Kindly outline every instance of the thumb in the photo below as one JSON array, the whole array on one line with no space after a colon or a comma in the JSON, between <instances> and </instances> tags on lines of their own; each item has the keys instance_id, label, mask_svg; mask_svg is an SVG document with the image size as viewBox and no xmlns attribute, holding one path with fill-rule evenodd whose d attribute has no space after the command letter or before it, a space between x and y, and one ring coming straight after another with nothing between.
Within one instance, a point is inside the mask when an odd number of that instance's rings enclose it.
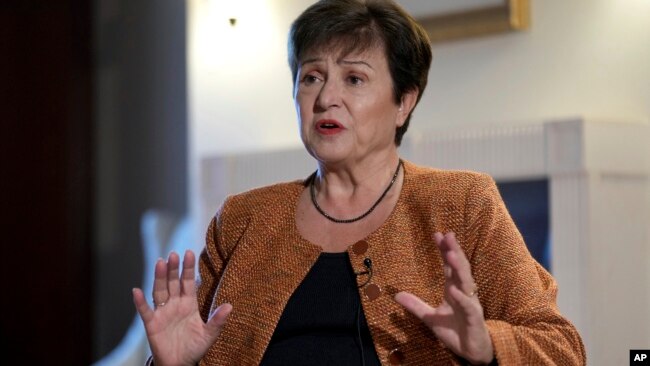
<instances>
[{"instance_id":1,"label":"thumb","mask_svg":"<svg viewBox=\"0 0 650 366\"><path fill-rule=\"evenodd\" d=\"M401 291L395 295L395 301L399 303L411 313L421 320L425 322L427 318L436 313L436 309L432 307L421 299L415 295L409 292Z\"/></svg>"},{"instance_id":2,"label":"thumb","mask_svg":"<svg viewBox=\"0 0 650 366\"><path fill-rule=\"evenodd\" d=\"M217 307L208 320L206 324L209 332L214 339L216 339L220 333L228 317L232 310L232 305L228 303L225 303Z\"/></svg>"}]
</instances>

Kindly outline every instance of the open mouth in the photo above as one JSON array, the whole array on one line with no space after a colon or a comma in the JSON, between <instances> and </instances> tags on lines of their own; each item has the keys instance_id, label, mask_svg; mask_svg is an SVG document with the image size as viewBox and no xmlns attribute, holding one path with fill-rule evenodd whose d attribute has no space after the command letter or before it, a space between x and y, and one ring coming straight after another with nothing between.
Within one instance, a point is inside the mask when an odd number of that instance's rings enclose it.
<instances>
[{"instance_id":1,"label":"open mouth","mask_svg":"<svg viewBox=\"0 0 650 366\"><path fill-rule=\"evenodd\" d=\"M343 129L343 127L341 124L334 120L321 120L317 122L316 126L318 130L327 133L335 132L335 131Z\"/></svg>"},{"instance_id":2,"label":"open mouth","mask_svg":"<svg viewBox=\"0 0 650 366\"><path fill-rule=\"evenodd\" d=\"M331 123L324 123L320 125L320 128L326 129L330 129L339 128L339 126L335 124Z\"/></svg>"}]
</instances>

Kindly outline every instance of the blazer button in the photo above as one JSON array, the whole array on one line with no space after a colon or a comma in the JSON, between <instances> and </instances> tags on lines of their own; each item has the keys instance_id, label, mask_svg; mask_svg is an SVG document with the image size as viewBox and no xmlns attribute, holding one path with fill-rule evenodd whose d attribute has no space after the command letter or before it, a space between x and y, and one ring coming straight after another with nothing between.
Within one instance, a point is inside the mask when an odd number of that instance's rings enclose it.
<instances>
[{"instance_id":1,"label":"blazer button","mask_svg":"<svg viewBox=\"0 0 650 366\"><path fill-rule=\"evenodd\" d=\"M361 255L365 254L369 246L367 242L363 240L356 242L352 247L352 250L355 255Z\"/></svg>"},{"instance_id":2,"label":"blazer button","mask_svg":"<svg viewBox=\"0 0 650 366\"><path fill-rule=\"evenodd\" d=\"M382 291L380 287L377 285L372 283L365 286L364 290L366 297L370 300L374 300L380 296Z\"/></svg>"},{"instance_id":3,"label":"blazer button","mask_svg":"<svg viewBox=\"0 0 650 366\"><path fill-rule=\"evenodd\" d=\"M389 352L388 357L389 363L392 365L401 365L404 361L404 354L398 349L394 349Z\"/></svg>"}]
</instances>

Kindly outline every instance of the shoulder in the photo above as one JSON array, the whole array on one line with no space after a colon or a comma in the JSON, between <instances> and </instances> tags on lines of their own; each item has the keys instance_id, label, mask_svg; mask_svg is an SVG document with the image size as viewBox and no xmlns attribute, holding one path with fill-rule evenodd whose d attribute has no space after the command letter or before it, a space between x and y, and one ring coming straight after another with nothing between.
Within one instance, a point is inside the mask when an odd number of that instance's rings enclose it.
<instances>
[{"instance_id":1,"label":"shoulder","mask_svg":"<svg viewBox=\"0 0 650 366\"><path fill-rule=\"evenodd\" d=\"M480 172L465 170L447 170L421 166L405 161L405 168L408 183L406 188L410 191L416 192L419 195L432 195L438 197L445 197L449 199L460 199L464 200L469 194L478 194L489 191L497 188L494 180L490 175Z\"/></svg>"},{"instance_id":2,"label":"shoulder","mask_svg":"<svg viewBox=\"0 0 650 366\"><path fill-rule=\"evenodd\" d=\"M276 210L280 207L294 205L304 186L303 180L297 180L289 182L284 182L252 189L236 194L228 196L224 201L221 208L216 214L222 218L225 216L244 217L249 217L258 214L263 214L271 211Z\"/></svg>"},{"instance_id":3,"label":"shoulder","mask_svg":"<svg viewBox=\"0 0 650 366\"><path fill-rule=\"evenodd\" d=\"M225 201L234 206L243 209L247 206L271 203L280 200L285 200L300 193L304 187L303 180L295 180L297 181L284 182L252 189L227 197Z\"/></svg>"},{"instance_id":4,"label":"shoulder","mask_svg":"<svg viewBox=\"0 0 650 366\"><path fill-rule=\"evenodd\" d=\"M230 252L246 232L252 227L269 227L284 219L294 210L297 199L304 187L302 179L297 181L280 183L253 189L229 196L225 199L213 218L208 231L208 240L213 240L225 255Z\"/></svg>"}]
</instances>

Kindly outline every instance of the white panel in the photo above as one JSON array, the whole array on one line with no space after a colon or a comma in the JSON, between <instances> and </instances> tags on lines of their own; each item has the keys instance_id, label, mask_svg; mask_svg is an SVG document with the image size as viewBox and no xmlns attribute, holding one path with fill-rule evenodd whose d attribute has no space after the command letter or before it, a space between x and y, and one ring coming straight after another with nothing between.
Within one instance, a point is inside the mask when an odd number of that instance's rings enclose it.
<instances>
[{"instance_id":1,"label":"white panel","mask_svg":"<svg viewBox=\"0 0 650 366\"><path fill-rule=\"evenodd\" d=\"M574 174L554 177L551 181L550 191L551 237L551 271L558 283L558 306L561 312L575 324L582 336L585 343L589 343L590 333L588 318L588 308L584 303L584 299L586 290L585 286L584 271L587 265L589 244L586 213L588 213L588 183L585 175Z\"/></svg>"},{"instance_id":2,"label":"white panel","mask_svg":"<svg viewBox=\"0 0 650 366\"><path fill-rule=\"evenodd\" d=\"M650 211L644 199L648 185L648 176L606 173L593 175L590 185L591 217L590 223L591 239L589 243L587 277L589 281L587 294L589 333L599 336L590 338L592 359L601 365L623 365L629 362L628 349L647 349L650 344L650 307L647 277L647 259L650 254L646 226Z\"/></svg>"},{"instance_id":3,"label":"white panel","mask_svg":"<svg viewBox=\"0 0 650 366\"><path fill-rule=\"evenodd\" d=\"M409 142L409 157L416 163L447 169L464 169L485 172L500 180L529 179L546 175L544 130L541 124L518 126L496 126L489 128L466 130L416 132L411 135L404 135Z\"/></svg>"},{"instance_id":4,"label":"white panel","mask_svg":"<svg viewBox=\"0 0 650 366\"><path fill-rule=\"evenodd\" d=\"M405 10L415 17L420 17L434 15L440 15L467 11L486 8L505 4L505 0L439 0L433 1L411 0L398 0L397 2L404 7Z\"/></svg>"}]
</instances>

